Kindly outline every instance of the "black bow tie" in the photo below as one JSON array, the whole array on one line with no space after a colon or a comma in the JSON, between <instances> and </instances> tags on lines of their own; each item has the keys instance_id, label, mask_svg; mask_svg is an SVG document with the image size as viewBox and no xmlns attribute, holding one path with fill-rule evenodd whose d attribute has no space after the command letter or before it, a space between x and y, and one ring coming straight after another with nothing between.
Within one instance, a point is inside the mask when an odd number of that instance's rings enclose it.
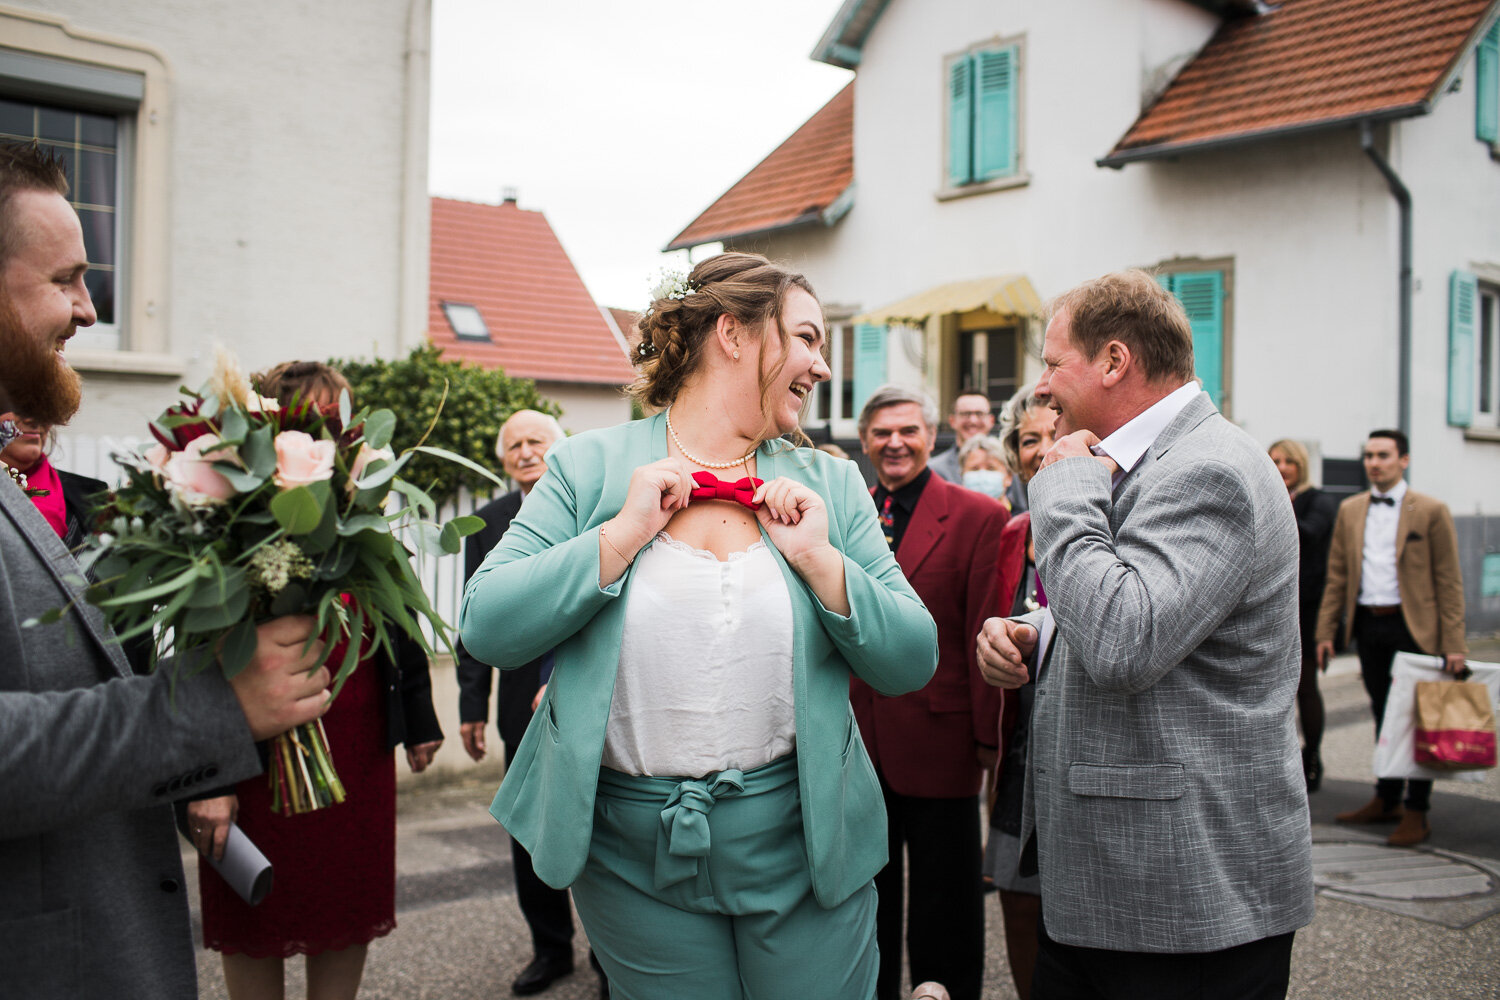
<instances>
[{"instance_id":1,"label":"black bow tie","mask_svg":"<svg viewBox=\"0 0 1500 1000\"><path fill-rule=\"evenodd\" d=\"M1394 507L1396 502L1392 496L1377 496L1372 494L1371 498L1371 502L1375 504L1381 504Z\"/></svg>"}]
</instances>

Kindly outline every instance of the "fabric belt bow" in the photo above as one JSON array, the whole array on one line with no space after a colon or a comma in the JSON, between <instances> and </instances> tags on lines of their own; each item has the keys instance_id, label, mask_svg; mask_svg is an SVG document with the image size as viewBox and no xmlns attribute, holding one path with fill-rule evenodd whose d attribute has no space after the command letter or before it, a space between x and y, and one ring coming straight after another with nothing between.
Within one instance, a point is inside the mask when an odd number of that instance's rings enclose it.
<instances>
[{"instance_id":1,"label":"fabric belt bow","mask_svg":"<svg viewBox=\"0 0 1500 1000\"><path fill-rule=\"evenodd\" d=\"M743 773L735 768L719 772L713 779L683 781L673 790L660 814L661 824L657 839L654 879L656 889L661 890L696 877L698 896L711 895L706 862L711 848L708 815L718 798L736 795L744 790Z\"/></svg>"},{"instance_id":2,"label":"fabric belt bow","mask_svg":"<svg viewBox=\"0 0 1500 1000\"><path fill-rule=\"evenodd\" d=\"M691 499L725 500L738 503L752 511L759 510L760 504L752 501L755 492L763 483L762 479L746 477L733 482L719 479L712 472L700 471L693 474L693 480L699 485L690 491Z\"/></svg>"}]
</instances>

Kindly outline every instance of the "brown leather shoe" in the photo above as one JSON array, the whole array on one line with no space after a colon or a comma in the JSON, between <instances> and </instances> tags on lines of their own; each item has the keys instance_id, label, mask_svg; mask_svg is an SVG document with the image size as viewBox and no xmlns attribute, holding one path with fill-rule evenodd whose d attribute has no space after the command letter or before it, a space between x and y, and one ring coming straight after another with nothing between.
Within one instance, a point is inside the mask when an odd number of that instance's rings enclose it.
<instances>
[{"instance_id":1,"label":"brown leather shoe","mask_svg":"<svg viewBox=\"0 0 1500 1000\"><path fill-rule=\"evenodd\" d=\"M1381 798L1375 797L1358 809L1337 814L1336 822L1348 824L1365 824L1395 822L1402 819L1403 811L1399 805L1389 809Z\"/></svg>"},{"instance_id":2,"label":"brown leather shoe","mask_svg":"<svg viewBox=\"0 0 1500 1000\"><path fill-rule=\"evenodd\" d=\"M1413 809L1406 809L1397 827L1387 839L1387 845L1398 847L1409 847L1414 846L1428 839L1430 831L1426 812Z\"/></svg>"}]
</instances>

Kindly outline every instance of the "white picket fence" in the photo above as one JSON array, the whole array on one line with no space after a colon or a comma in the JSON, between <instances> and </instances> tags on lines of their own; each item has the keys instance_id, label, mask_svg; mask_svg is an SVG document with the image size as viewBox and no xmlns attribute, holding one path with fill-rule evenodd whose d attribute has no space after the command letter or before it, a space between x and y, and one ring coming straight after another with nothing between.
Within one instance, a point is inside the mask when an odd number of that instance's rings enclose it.
<instances>
[{"instance_id":1,"label":"white picket fence","mask_svg":"<svg viewBox=\"0 0 1500 1000\"><path fill-rule=\"evenodd\" d=\"M123 477L110 455L117 449L150 445L150 438L110 438L61 432L50 457L57 467L116 485ZM414 567L425 592L441 618L452 627L456 627L464 582L464 559L460 554L433 556L416 555ZM457 499L439 509L439 521L444 522L460 514L469 514L489 501L489 497L476 497L464 489ZM416 552L414 540L407 537L408 548Z\"/></svg>"}]
</instances>

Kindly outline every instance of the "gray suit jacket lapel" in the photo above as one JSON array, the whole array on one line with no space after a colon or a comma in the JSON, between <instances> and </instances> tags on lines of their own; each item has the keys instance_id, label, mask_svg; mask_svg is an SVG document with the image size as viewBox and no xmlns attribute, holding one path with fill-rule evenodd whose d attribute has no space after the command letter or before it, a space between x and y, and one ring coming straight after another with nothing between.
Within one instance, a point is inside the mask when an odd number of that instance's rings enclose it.
<instances>
[{"instance_id":1,"label":"gray suit jacket lapel","mask_svg":"<svg viewBox=\"0 0 1500 1000\"><path fill-rule=\"evenodd\" d=\"M118 676L130 676L132 672L120 647L98 609L85 599L80 584L82 573L75 560L32 501L7 477L0 477L0 508L35 552L65 601L72 602L72 612L63 619L64 624L81 620L87 633L105 654L105 658Z\"/></svg>"}]
</instances>

